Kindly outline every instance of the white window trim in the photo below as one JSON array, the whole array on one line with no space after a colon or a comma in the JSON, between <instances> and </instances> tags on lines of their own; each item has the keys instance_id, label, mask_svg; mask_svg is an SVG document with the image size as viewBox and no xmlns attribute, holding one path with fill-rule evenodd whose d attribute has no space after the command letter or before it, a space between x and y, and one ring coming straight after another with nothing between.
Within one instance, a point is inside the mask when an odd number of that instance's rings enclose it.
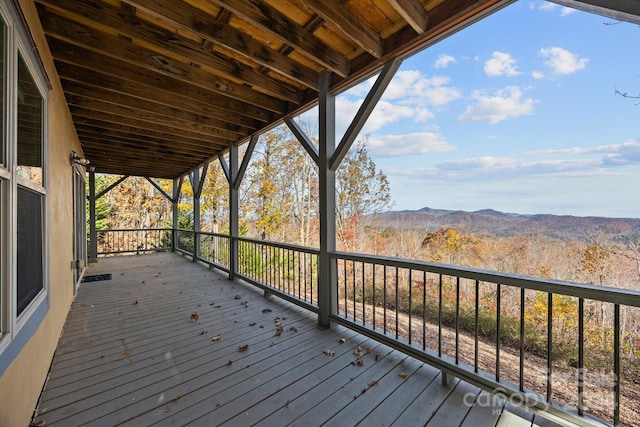
<instances>
[{"instance_id":1,"label":"white window trim","mask_svg":"<svg viewBox=\"0 0 640 427\"><path fill-rule=\"evenodd\" d=\"M48 90L44 77L36 65L36 60L20 30L18 21L8 9L4 2L0 2L0 14L6 26L5 96L8 101L5 106L5 132L4 139L1 143L5 144L5 165L0 165L0 176L3 201L0 213L0 279L0 355L6 350L19 332L29 320L35 311L47 300L50 290L50 273L49 256L50 252L48 202L46 187L49 180ZM16 255L17 241L17 190L18 186L34 191L42 196L43 289L37 294L18 317L17 313L17 259ZM35 183L17 175L16 157L17 137L17 99L18 55L21 56L42 98L42 185Z\"/></svg>"}]
</instances>

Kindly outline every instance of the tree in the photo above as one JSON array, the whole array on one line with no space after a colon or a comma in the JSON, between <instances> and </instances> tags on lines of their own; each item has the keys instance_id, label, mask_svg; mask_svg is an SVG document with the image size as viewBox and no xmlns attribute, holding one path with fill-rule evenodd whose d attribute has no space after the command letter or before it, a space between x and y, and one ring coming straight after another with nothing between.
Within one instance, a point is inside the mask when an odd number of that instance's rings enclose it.
<instances>
[{"instance_id":1,"label":"tree","mask_svg":"<svg viewBox=\"0 0 640 427\"><path fill-rule=\"evenodd\" d=\"M280 131L272 130L261 139L260 148L255 150L251 170L247 176L248 187L246 191L249 196L247 208L255 214L254 222L258 232L263 239L273 239L286 220L287 212L285 208L286 196L284 185L285 172L282 167L282 160L285 144Z\"/></svg>"},{"instance_id":2,"label":"tree","mask_svg":"<svg viewBox=\"0 0 640 427\"><path fill-rule=\"evenodd\" d=\"M392 206L389 181L385 174L379 170L366 149L368 137L357 142L349 151L336 172L336 223L337 233L340 241L347 250L362 250L361 232L362 221L365 216L374 217L378 214L389 209Z\"/></svg>"}]
</instances>

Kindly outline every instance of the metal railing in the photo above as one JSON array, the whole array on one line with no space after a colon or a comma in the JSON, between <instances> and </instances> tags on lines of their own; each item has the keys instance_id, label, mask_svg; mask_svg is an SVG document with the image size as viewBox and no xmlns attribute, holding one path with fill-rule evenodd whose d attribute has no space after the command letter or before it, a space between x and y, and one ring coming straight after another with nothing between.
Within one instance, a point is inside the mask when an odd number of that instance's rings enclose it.
<instances>
[{"instance_id":1,"label":"metal railing","mask_svg":"<svg viewBox=\"0 0 640 427\"><path fill-rule=\"evenodd\" d=\"M636 397L631 389L633 381L640 373L640 343L636 335L622 331L621 316L640 307L640 292L520 276L424 262L337 252L331 255L337 264L338 298L335 320L441 369L444 375L452 375L552 418L589 426L593 414L616 425L621 424L621 410L637 411ZM627 400L621 401L623 395L629 396Z\"/></svg>"},{"instance_id":2,"label":"metal railing","mask_svg":"<svg viewBox=\"0 0 640 427\"><path fill-rule=\"evenodd\" d=\"M138 254L151 252L168 251L172 251L173 229L157 228L150 229L110 229L97 231L97 246L98 250L97 254L103 256L108 255L125 254L129 254L133 253Z\"/></svg>"},{"instance_id":3,"label":"metal railing","mask_svg":"<svg viewBox=\"0 0 640 427\"><path fill-rule=\"evenodd\" d=\"M633 384L640 376L640 337L625 326L626 319L640 319L640 292L522 276L447 265L385 257L336 252L329 254L336 267L337 300L332 320L373 338L442 370L444 379L454 376L552 419L586 425L596 424L603 420L619 425L626 420L626 415L640 417ZM171 249L171 243L176 242L175 250L227 272L231 269L232 245L238 250L235 276L314 312L318 313L318 249L247 238L232 239L226 235L188 230L154 229L149 230L105 230L100 232L101 254L136 253Z\"/></svg>"},{"instance_id":4,"label":"metal railing","mask_svg":"<svg viewBox=\"0 0 640 427\"><path fill-rule=\"evenodd\" d=\"M318 312L318 250L305 247L245 238L237 238L238 258L238 269L236 275L249 282L314 312Z\"/></svg>"}]
</instances>

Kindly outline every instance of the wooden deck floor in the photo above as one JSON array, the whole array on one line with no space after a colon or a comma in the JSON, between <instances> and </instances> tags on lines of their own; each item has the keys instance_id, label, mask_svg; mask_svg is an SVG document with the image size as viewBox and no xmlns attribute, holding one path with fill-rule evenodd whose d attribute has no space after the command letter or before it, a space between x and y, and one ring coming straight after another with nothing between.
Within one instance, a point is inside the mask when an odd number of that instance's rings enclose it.
<instances>
[{"instance_id":1,"label":"wooden deck floor","mask_svg":"<svg viewBox=\"0 0 640 427\"><path fill-rule=\"evenodd\" d=\"M111 280L82 283L70 312L52 364L51 370L33 420L44 421L46 426L94 426L255 425L418 426L516 426L549 425L547 421L527 413L458 380L442 385L439 371L338 325L326 331L318 328L315 315L277 298L266 299L256 288L227 280L225 276L175 254L105 258L88 269L87 275L112 274ZM358 347L364 354L361 367L356 363Z\"/></svg>"}]
</instances>

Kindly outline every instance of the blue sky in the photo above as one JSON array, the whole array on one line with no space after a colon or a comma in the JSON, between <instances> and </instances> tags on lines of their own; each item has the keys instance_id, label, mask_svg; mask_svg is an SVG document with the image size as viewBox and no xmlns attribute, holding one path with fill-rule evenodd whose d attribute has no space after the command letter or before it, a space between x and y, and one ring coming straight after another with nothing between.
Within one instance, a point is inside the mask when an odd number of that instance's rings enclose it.
<instances>
[{"instance_id":1,"label":"blue sky","mask_svg":"<svg viewBox=\"0 0 640 427\"><path fill-rule=\"evenodd\" d=\"M640 101L614 95L614 88L636 95L640 94L640 26L634 25L540 1L520 1L405 60L362 132L369 137L369 152L390 181L395 210L433 208L472 210L491 208L507 212L634 217L640 217L640 199L637 188L640 180ZM372 79L338 96L336 102L338 139L342 135L372 84Z\"/></svg>"}]
</instances>

